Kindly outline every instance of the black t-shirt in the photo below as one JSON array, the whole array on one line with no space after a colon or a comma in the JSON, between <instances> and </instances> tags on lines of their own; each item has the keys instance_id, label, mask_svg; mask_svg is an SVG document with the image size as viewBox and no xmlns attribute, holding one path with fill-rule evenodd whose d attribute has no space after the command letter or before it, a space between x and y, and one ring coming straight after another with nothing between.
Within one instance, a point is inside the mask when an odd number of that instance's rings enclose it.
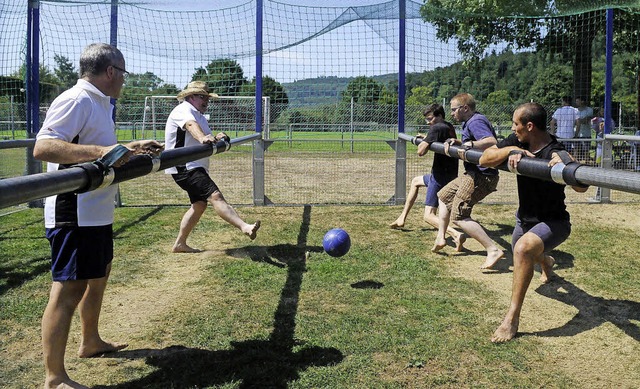
<instances>
[{"instance_id":1,"label":"black t-shirt","mask_svg":"<svg viewBox=\"0 0 640 389\"><path fill-rule=\"evenodd\" d=\"M458 173L458 159L449 157L443 154L434 153L434 159L431 172L437 180L441 178L447 178L456 177ZM425 138L425 141L430 144L437 142L443 143L450 138L456 138L455 129L451 123L444 121L446 122L437 123L431 126Z\"/></svg>"},{"instance_id":2,"label":"black t-shirt","mask_svg":"<svg viewBox=\"0 0 640 389\"><path fill-rule=\"evenodd\" d=\"M535 223L556 220L569 220L569 214L566 210L565 201L564 185L553 182L525 176L523 175L517 175L519 201L518 216L523 223ZM565 149L562 143L558 142L556 138L552 135L552 140L548 145L535 153L535 157L548 160L552 158L552 153L558 151ZM505 139L498 142L497 147L501 148L509 146L516 146L525 150L531 151L528 144L519 142L515 134L511 134Z\"/></svg>"}]
</instances>

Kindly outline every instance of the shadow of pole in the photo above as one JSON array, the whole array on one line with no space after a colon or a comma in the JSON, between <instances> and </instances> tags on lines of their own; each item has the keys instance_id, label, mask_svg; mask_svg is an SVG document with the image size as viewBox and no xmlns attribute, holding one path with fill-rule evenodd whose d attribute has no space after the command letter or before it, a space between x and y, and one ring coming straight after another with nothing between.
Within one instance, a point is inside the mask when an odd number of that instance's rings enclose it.
<instances>
[{"instance_id":1,"label":"shadow of pole","mask_svg":"<svg viewBox=\"0 0 640 389\"><path fill-rule=\"evenodd\" d=\"M558 277L553 282L542 285L535 290L540 294L576 308L578 312L570 321L560 327L538 332L531 333L536 336L551 337L572 336L597 327L607 322L611 323L620 329L626 334L637 341L640 341L640 327L631 321L640 321L640 303L628 300L613 300L592 296L565 279Z\"/></svg>"},{"instance_id":2,"label":"shadow of pole","mask_svg":"<svg viewBox=\"0 0 640 389\"><path fill-rule=\"evenodd\" d=\"M158 367L155 371L145 377L113 386L100 386L100 388L183 388L202 387L232 383L238 383L240 388L286 388L289 382L299 379L299 372L311 366L327 366L334 365L342 361L343 355L338 349L309 346L295 339L295 318L297 314L299 295L306 266L305 250L311 215L311 206L304 206L302 221L296 247L290 247L292 255L283 255L277 258L287 264L287 275L274 316L274 325L271 334L267 340L250 340L238 342L231 342L232 349L215 351L174 346L159 350L144 349L140 350L126 350L106 356L111 358L144 359L147 364ZM235 252L248 253L247 249ZM279 251L286 245L278 245Z\"/></svg>"}]
</instances>

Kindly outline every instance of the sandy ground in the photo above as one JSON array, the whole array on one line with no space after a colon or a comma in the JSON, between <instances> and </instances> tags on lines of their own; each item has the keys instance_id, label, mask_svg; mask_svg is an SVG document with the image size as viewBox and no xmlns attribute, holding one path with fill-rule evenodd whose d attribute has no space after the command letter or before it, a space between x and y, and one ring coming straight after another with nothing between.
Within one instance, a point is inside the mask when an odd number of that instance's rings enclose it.
<instances>
[{"instance_id":1,"label":"sandy ground","mask_svg":"<svg viewBox=\"0 0 640 389\"><path fill-rule=\"evenodd\" d=\"M567 375L583 383L585 388L640 388L640 303L627 300L609 300L595 296L586 290L571 283L571 269L555 270L556 276L550 284L542 284L539 279L540 274L537 268L524 303L518 336L537 336L545 346L542 352L557 362L556 368L560 367ZM497 299L504 302L504 312L506 313L510 299L513 272L509 271L483 274L479 269L482 259L465 256L450 262L449 269L456 276L479 283L494 293ZM640 217L613 211L614 205L598 205L597 212L594 207L582 203L568 206L573 219L588 223L597 221L615 228L622 225L640 232ZM483 247L472 239L465 246L472 251L482 251ZM490 317L486 320L499 324L499 318Z\"/></svg>"}]
</instances>

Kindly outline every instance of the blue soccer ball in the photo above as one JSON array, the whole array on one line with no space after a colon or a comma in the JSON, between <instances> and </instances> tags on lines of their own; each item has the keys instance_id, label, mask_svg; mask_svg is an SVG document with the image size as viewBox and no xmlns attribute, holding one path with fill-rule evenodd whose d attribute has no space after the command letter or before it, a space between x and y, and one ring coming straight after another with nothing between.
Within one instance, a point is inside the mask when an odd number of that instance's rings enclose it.
<instances>
[{"instance_id":1,"label":"blue soccer ball","mask_svg":"<svg viewBox=\"0 0 640 389\"><path fill-rule=\"evenodd\" d=\"M349 251L351 244L350 236L346 231L340 228L335 228L330 230L324 235L323 242L323 247L326 253L333 257L340 257L344 255Z\"/></svg>"}]
</instances>

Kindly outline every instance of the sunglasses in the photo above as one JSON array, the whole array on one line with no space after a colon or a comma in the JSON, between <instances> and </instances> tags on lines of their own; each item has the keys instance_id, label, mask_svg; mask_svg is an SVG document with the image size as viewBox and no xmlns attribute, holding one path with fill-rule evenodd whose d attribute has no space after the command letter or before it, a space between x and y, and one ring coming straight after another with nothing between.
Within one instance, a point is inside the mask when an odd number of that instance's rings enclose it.
<instances>
[{"instance_id":1,"label":"sunglasses","mask_svg":"<svg viewBox=\"0 0 640 389\"><path fill-rule=\"evenodd\" d=\"M130 73L126 70L115 65L110 65L115 69L120 71L125 75L129 75Z\"/></svg>"}]
</instances>

